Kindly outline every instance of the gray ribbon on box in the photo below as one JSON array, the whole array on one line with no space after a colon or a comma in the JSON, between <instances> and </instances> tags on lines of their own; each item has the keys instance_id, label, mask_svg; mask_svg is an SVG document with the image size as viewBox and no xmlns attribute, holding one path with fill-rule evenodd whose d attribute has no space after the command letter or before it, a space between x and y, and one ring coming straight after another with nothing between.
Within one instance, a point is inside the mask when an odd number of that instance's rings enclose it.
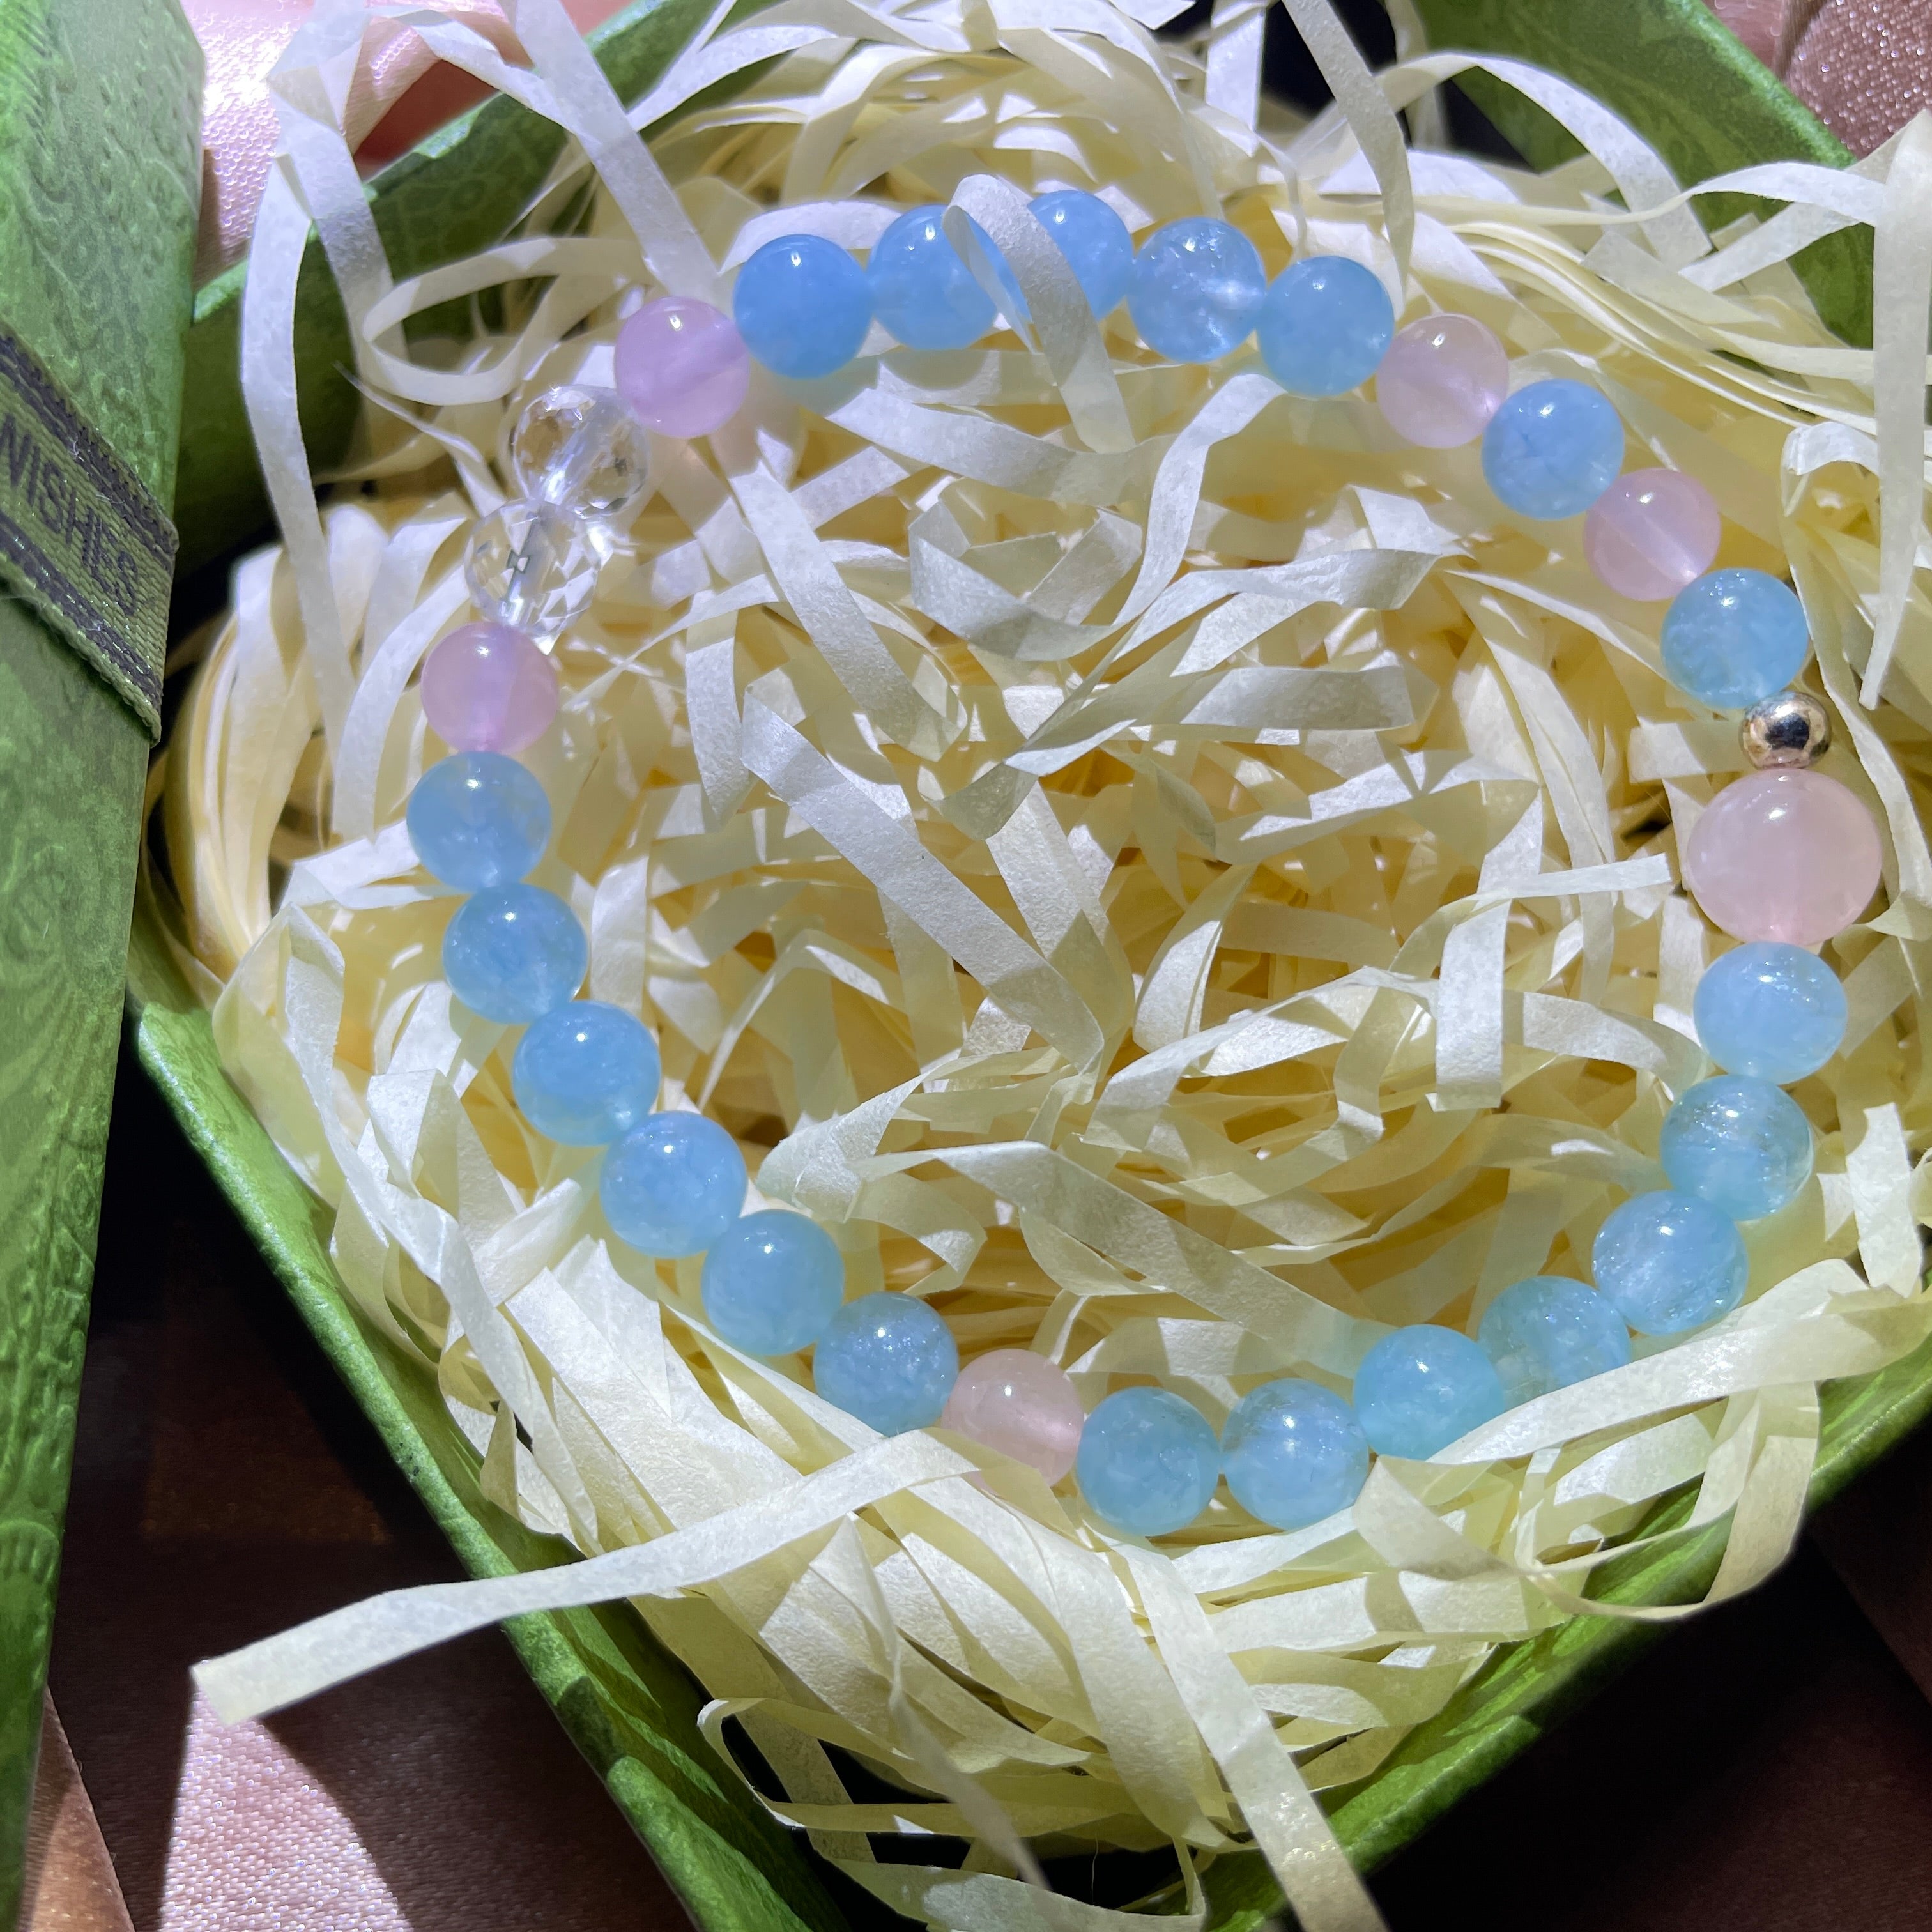
<instances>
[{"instance_id":1,"label":"gray ribbon on box","mask_svg":"<svg viewBox=\"0 0 1932 1932\"><path fill-rule=\"evenodd\" d=\"M0 330L0 575L134 708L152 737L158 738L167 617L177 539L174 526L151 494L114 452L74 412L51 376L18 339Z\"/></svg>"}]
</instances>

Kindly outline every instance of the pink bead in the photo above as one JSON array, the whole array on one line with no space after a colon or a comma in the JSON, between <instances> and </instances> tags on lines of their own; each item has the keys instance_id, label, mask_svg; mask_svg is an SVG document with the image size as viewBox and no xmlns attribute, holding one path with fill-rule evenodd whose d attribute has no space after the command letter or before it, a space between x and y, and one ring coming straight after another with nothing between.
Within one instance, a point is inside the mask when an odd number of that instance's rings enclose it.
<instances>
[{"instance_id":1,"label":"pink bead","mask_svg":"<svg viewBox=\"0 0 1932 1932\"><path fill-rule=\"evenodd\" d=\"M1466 445L1482 433L1508 394L1509 372L1508 353L1496 334L1474 317L1448 312L1428 316L1405 328L1396 335L1376 374L1376 398L1384 418L1399 434L1418 446L1440 448Z\"/></svg>"},{"instance_id":2,"label":"pink bead","mask_svg":"<svg viewBox=\"0 0 1932 1932\"><path fill-rule=\"evenodd\" d=\"M1060 1480L1072 1466L1085 1418L1083 1406L1070 1379L1057 1366L1030 1351L1005 1348L980 1356L961 1372L942 1416L940 1425L1036 1469L1050 1484Z\"/></svg>"},{"instance_id":3,"label":"pink bead","mask_svg":"<svg viewBox=\"0 0 1932 1932\"><path fill-rule=\"evenodd\" d=\"M615 384L637 418L650 428L670 436L690 437L710 434L729 422L745 401L749 381L750 357L734 321L703 301L666 296L647 303L622 325L614 351Z\"/></svg>"},{"instance_id":4,"label":"pink bead","mask_svg":"<svg viewBox=\"0 0 1932 1932\"><path fill-rule=\"evenodd\" d=\"M558 678L554 664L525 633L505 625L481 620L464 626L444 638L432 650L423 667L420 694L430 728L454 751L513 753L532 743L548 730L558 709Z\"/></svg>"},{"instance_id":5,"label":"pink bead","mask_svg":"<svg viewBox=\"0 0 1932 1932\"><path fill-rule=\"evenodd\" d=\"M1682 860L1684 882L1708 917L1737 939L1815 945L1834 936L1859 918L1880 884L1882 855L1878 831L1866 806L1844 785L1814 770L1786 768L1758 772L1728 785L1697 820Z\"/></svg>"},{"instance_id":6,"label":"pink bead","mask_svg":"<svg viewBox=\"0 0 1932 1932\"><path fill-rule=\"evenodd\" d=\"M1716 556L1721 535L1721 518L1714 501L1701 483L1677 470L1654 468L1631 472L1618 477L1587 513L1584 530L1585 550L1592 569L1610 589L1633 600L1654 601L1670 598L1709 569Z\"/></svg>"}]
</instances>

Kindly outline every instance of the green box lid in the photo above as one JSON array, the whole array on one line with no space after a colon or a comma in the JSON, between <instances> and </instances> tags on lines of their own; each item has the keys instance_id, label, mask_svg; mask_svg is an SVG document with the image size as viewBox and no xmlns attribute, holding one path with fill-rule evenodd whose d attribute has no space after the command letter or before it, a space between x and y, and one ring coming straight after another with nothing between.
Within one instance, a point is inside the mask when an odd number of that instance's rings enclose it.
<instances>
[{"instance_id":1,"label":"green box lid","mask_svg":"<svg viewBox=\"0 0 1932 1932\"><path fill-rule=\"evenodd\" d=\"M6 0L0 6L0 1928L12 1926L19 1902L119 1027L136 852L150 740L157 733L174 532L169 524L200 182L200 52L176 0Z\"/></svg>"},{"instance_id":2,"label":"green box lid","mask_svg":"<svg viewBox=\"0 0 1932 1932\"><path fill-rule=\"evenodd\" d=\"M0 10L0 567L48 623L86 658L156 733L175 536L166 514L173 496L186 311L200 190L200 50L176 4L100 0L80 7L52 0L12 0Z\"/></svg>"}]
</instances>

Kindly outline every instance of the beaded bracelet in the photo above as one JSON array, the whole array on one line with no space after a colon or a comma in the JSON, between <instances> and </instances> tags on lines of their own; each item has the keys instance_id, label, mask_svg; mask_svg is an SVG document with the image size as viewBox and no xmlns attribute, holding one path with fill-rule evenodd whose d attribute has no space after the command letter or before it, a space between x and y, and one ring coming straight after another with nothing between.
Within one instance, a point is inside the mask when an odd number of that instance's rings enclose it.
<instances>
[{"instance_id":1,"label":"beaded bracelet","mask_svg":"<svg viewBox=\"0 0 1932 1932\"><path fill-rule=\"evenodd\" d=\"M427 722L452 754L426 771L407 804L409 836L425 868L469 896L447 927L442 960L452 993L484 1018L526 1028L512 1060L515 1103L536 1130L566 1145L604 1148L598 1198L615 1237L647 1257L699 1256L705 1317L728 1344L764 1358L812 1349L817 1393L884 1434L941 1424L1059 1482L1072 1470L1094 1513L1120 1530L1150 1536L1182 1528L1205 1508L1222 1474L1241 1506L1276 1528L1303 1528L1351 1504L1376 1454L1426 1458L1497 1413L1629 1361L1631 1334L1675 1336L1718 1319L1742 1302L1748 1269L1738 1226L1784 1208L1812 1172L1810 1127L1782 1087L1816 1072L1838 1048L1848 1023L1843 987L1811 950L1856 920L1879 883L1880 840L1863 803L1814 766L1830 746L1828 714L1794 679L1810 652L1803 608L1786 586L1755 569L1714 569L1722 519L1703 486L1673 470L1623 470L1625 432L1614 406L1585 382L1557 377L1511 391L1504 346L1474 316L1437 314L1400 330L1380 279L1352 259L1304 256L1269 284L1253 244L1228 223L1193 218L1160 227L1137 252L1120 217L1096 195L1064 190L1032 203L1098 318L1124 300L1142 340L1171 360L1209 362L1254 338L1265 366L1292 394L1334 397L1374 379L1382 416L1410 444L1442 449L1480 440L1484 476L1505 507L1536 522L1584 515L1584 554L1606 588L1636 602L1671 599L1659 636L1666 675L1713 710L1742 711L1741 743L1753 770L1701 814L1682 854L1683 879L1708 917L1742 943L1704 974L1693 1001L1697 1037L1721 1072L1684 1092L1664 1121L1658 1154L1669 1186L1628 1199L1604 1221L1591 1251L1595 1289L1564 1276L1532 1276L1497 1295L1471 1337L1431 1324L1396 1329L1367 1352L1347 1400L1317 1382L1286 1377L1252 1389L1216 1433L1192 1403L1159 1387L1119 1390L1087 1414L1067 1375L1031 1351L1002 1348L962 1368L952 1332L928 1302L892 1292L845 1301L843 1261L823 1228L788 1209L744 1213L748 1171L731 1136L698 1114L657 1112L659 1054L642 1023L613 1005L578 998L589 958L582 927L557 896L524 882L549 845L550 812L542 786L512 755L539 739L556 715L559 680L546 650L588 608L598 573L650 492L647 430L686 438L721 429L745 404L753 358L788 380L830 376L854 359L875 321L908 348L959 349L1028 309L991 239L977 233L1002 295L997 305L951 244L937 206L910 210L882 233L866 266L822 238L790 236L764 244L740 270L731 314L682 297L650 301L624 323L615 344L615 392L565 386L538 396L518 422L511 458L525 494L478 524L465 567L478 620L449 634L425 661L421 692Z\"/></svg>"}]
</instances>

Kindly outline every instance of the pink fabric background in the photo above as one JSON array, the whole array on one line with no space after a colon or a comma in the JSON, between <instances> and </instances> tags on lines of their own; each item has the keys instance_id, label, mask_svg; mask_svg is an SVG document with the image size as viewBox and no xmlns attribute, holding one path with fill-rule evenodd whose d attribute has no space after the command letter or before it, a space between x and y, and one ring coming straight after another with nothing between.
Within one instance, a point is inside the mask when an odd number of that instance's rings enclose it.
<instances>
[{"instance_id":1,"label":"pink fabric background","mask_svg":"<svg viewBox=\"0 0 1932 1932\"><path fill-rule=\"evenodd\" d=\"M1932 0L1709 0L1714 12L1856 154L1868 154L1932 101Z\"/></svg>"},{"instance_id":2,"label":"pink fabric background","mask_svg":"<svg viewBox=\"0 0 1932 1932\"><path fill-rule=\"evenodd\" d=\"M203 202L196 279L202 283L243 254L277 137L276 115L267 89L268 74L311 10L312 0L184 0L185 10L206 56ZM351 98L349 134L365 170L393 158L484 95L486 90L468 75L434 61L420 36L406 27L386 29L358 76ZM496 0L424 0L424 4L472 26L513 58L519 51ZM586 32L616 11L625 0L565 0L572 19Z\"/></svg>"},{"instance_id":3,"label":"pink fabric background","mask_svg":"<svg viewBox=\"0 0 1932 1932\"><path fill-rule=\"evenodd\" d=\"M1869 153L1932 99L1932 0L1709 0L1714 12L1858 154ZM277 134L266 76L311 8L312 0L184 0L206 58L203 206L196 280L205 281L243 254ZM482 97L484 89L468 76L434 61L416 32L398 27L383 33L358 76L350 110L350 136L365 170L389 160ZM516 44L496 0L425 0L425 3L474 26L514 58ZM616 11L623 0L565 0L572 18L586 31Z\"/></svg>"}]
</instances>

